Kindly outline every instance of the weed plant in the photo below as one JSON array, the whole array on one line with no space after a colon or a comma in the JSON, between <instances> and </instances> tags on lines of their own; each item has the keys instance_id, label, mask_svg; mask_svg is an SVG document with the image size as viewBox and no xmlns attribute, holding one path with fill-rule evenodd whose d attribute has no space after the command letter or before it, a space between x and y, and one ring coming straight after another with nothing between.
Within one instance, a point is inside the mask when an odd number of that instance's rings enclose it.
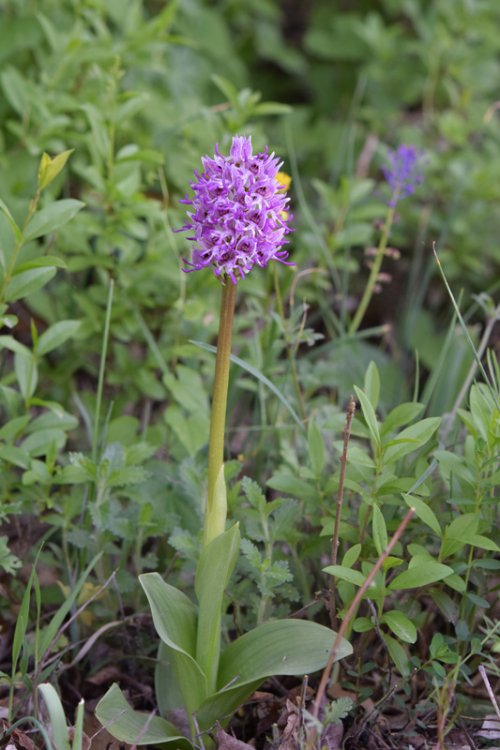
<instances>
[{"instance_id":1,"label":"weed plant","mask_svg":"<svg viewBox=\"0 0 500 750\"><path fill-rule=\"evenodd\" d=\"M497 710L490 696L498 682L498 491L500 475L500 372L498 364L498 125L497 104L499 7L493 2L359 2L347 11L326 0L308 4L117 1L0 1L0 351L0 622L5 643L0 662L0 683L5 739L32 726L40 745L79 750L89 730L80 698L92 709L115 681L129 694L119 710L132 720L120 738L135 744L159 742L158 722L169 720L185 735L186 729L156 684L157 703L151 698L158 644L137 576L157 576L193 604L202 549L211 399L217 338L220 283L208 271L184 274L182 259L191 255L185 236L175 232L186 220L182 199L203 154L227 153L234 135L251 136L256 153L267 145L285 160L284 169L291 177L291 269L273 263L238 282L224 452L229 528L239 527L242 549L220 594L223 651L244 635L289 619L331 628L351 644L353 654L302 683L289 677L267 683L267 691L290 697L273 737L282 743L287 719L297 745L324 744L327 730L343 721L345 748L368 747L384 711L399 717L388 736L405 747L425 740L444 750L455 727L466 727L481 747L478 723ZM232 724L242 739L272 740L273 728L247 706ZM221 705L204 727L190 727L194 745L208 747L234 708ZM393 175L409 152L418 157L419 182L410 196ZM331 663L340 640L329 643Z\"/></svg>"}]
</instances>

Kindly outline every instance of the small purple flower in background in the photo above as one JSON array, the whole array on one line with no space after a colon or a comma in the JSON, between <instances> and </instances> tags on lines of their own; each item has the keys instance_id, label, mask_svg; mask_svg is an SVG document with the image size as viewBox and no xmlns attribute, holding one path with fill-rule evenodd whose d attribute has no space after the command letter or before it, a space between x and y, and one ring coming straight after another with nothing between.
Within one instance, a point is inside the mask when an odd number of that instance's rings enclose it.
<instances>
[{"instance_id":1,"label":"small purple flower in background","mask_svg":"<svg viewBox=\"0 0 500 750\"><path fill-rule=\"evenodd\" d=\"M392 190L393 194L389 205L394 207L400 199L413 193L415 189L423 180L423 175L421 169L421 165L423 153L413 146L402 145L396 150L388 152L388 159L391 165L382 167L384 175Z\"/></svg>"},{"instance_id":2,"label":"small purple flower in background","mask_svg":"<svg viewBox=\"0 0 500 750\"><path fill-rule=\"evenodd\" d=\"M214 158L202 157L204 171L201 175L195 171L196 180L190 185L195 194L192 199L187 198L180 202L193 207L187 213L188 219L182 228L176 231L191 231L195 235L188 238L194 245L191 261L183 260L189 268L182 269L187 272L199 270L211 265L216 277L229 277L234 284L250 272L254 265L265 267L271 259L287 264L288 251L284 249L289 231L288 197L278 174L281 163L267 148L254 156L250 137L234 136L229 156L222 155L216 145Z\"/></svg>"}]
</instances>

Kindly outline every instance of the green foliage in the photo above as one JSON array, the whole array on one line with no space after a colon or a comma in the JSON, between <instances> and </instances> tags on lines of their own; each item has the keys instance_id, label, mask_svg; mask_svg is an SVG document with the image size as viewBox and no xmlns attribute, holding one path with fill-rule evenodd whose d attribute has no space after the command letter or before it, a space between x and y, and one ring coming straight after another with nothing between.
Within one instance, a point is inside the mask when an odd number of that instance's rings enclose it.
<instances>
[{"instance_id":1,"label":"green foliage","mask_svg":"<svg viewBox=\"0 0 500 750\"><path fill-rule=\"evenodd\" d=\"M220 624L224 591L237 560L240 539L238 525L215 537L202 551L196 573L195 591L198 602L197 608L180 590L165 583L157 573L142 575L141 581L150 605L156 630L161 640L155 684L162 713L183 710L191 728L190 739L194 742L196 733L209 730L216 721L227 720L243 701L268 677L280 674L293 675L314 672L326 665L337 633L315 623L289 619L264 623L234 641L221 652L220 646L221 632ZM178 743L179 739L174 726L160 719L154 724L154 734L150 733L149 721L151 717L132 710L115 683L97 705L96 714L113 735L124 741L139 744ZM342 639L336 655L336 661L350 654L351 646Z\"/></svg>"}]
</instances>

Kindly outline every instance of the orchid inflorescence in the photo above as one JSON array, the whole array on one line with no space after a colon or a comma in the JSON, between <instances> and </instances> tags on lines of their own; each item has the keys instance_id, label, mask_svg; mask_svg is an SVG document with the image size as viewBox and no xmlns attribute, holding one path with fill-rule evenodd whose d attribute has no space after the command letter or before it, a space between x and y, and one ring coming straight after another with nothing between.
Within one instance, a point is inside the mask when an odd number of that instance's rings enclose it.
<instances>
[{"instance_id":1,"label":"orchid inflorescence","mask_svg":"<svg viewBox=\"0 0 500 750\"><path fill-rule=\"evenodd\" d=\"M422 161L424 154L415 147L402 144L395 150L389 150L387 156L389 162L389 166L383 166L382 171L391 189L393 194L389 205L394 207L400 199L413 193L415 189L423 180L423 174L421 169Z\"/></svg>"},{"instance_id":2,"label":"orchid inflorescence","mask_svg":"<svg viewBox=\"0 0 500 750\"><path fill-rule=\"evenodd\" d=\"M194 245L191 260L184 260L188 272L211 266L216 276L223 281L227 277L235 284L246 276L255 265L265 267L271 259L287 264L288 251L284 249L290 229L288 207L289 199L279 172L281 162L268 149L253 155L251 137L234 136L228 156L221 154L217 145L213 159L205 155L202 159L204 170L201 174L195 171L196 180L190 184L194 194L192 198L187 197L181 202L193 207L188 212L188 221L177 231L190 231L194 233L189 239Z\"/></svg>"}]
</instances>

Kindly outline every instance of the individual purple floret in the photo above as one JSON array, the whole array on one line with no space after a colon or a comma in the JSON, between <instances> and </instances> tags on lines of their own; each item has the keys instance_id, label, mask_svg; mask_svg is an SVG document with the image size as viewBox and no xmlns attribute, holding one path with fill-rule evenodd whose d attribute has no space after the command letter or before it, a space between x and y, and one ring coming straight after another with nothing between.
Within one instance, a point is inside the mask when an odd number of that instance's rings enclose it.
<instances>
[{"instance_id":1,"label":"individual purple floret","mask_svg":"<svg viewBox=\"0 0 500 750\"><path fill-rule=\"evenodd\" d=\"M234 284L250 272L254 265L265 267L271 259L287 264L288 251L283 249L291 230L287 223L290 217L287 208L289 200L277 177L281 164L274 154L269 154L267 147L263 152L253 155L251 137L234 136L229 156L222 155L216 145L214 158L202 157L204 171L200 174L195 170L196 180L190 185L195 194L191 199L187 198L180 202L193 207L187 213L188 219L182 228L176 231L190 231L194 233L188 239L194 243L191 261L183 260L188 267L182 270L189 272L211 266L216 276L224 280L227 276Z\"/></svg>"},{"instance_id":2,"label":"individual purple floret","mask_svg":"<svg viewBox=\"0 0 500 750\"><path fill-rule=\"evenodd\" d=\"M388 159L391 165L382 167L382 171L392 190L393 194L389 206L395 206L400 199L413 193L415 189L423 180L423 175L420 168L423 156L423 153L412 146L401 145L397 150L388 152Z\"/></svg>"}]
</instances>

